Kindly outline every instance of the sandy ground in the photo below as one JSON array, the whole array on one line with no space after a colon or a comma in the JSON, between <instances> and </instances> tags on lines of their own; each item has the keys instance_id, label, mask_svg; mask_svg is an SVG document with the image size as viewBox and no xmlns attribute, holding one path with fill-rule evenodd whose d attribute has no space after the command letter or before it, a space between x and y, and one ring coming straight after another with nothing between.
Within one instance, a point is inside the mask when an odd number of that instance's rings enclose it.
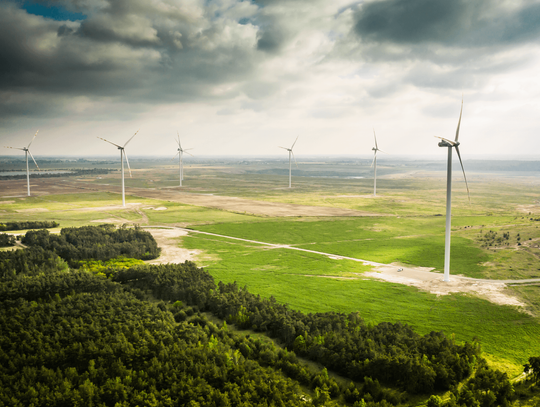
<instances>
[{"instance_id":1,"label":"sandy ground","mask_svg":"<svg viewBox=\"0 0 540 407\"><path fill-rule=\"evenodd\" d=\"M437 295L447 295L453 293L467 293L478 296L496 304L503 305L509 305L525 307L525 304L515 297L506 292L507 282L492 280L483 280L451 275L449 282L444 282L442 273L431 272L429 268L413 267L404 267L397 264L392 264L375 267L376 271L372 272L363 273L363 276L367 276L387 281L416 287ZM404 269L400 272L396 271L400 268Z\"/></svg>"},{"instance_id":2,"label":"sandy ground","mask_svg":"<svg viewBox=\"0 0 540 407\"><path fill-rule=\"evenodd\" d=\"M146 262L149 264L183 263L187 260L194 261L195 256L201 252L198 250L191 250L180 248L178 245L178 238L187 235L186 231L179 229L157 229L147 228L146 230L150 232L153 236L162 250L160 257Z\"/></svg>"},{"instance_id":3,"label":"sandy ground","mask_svg":"<svg viewBox=\"0 0 540 407\"><path fill-rule=\"evenodd\" d=\"M92 220L89 222L96 223L104 224L107 223L124 223L126 222L122 220L117 218L106 218L104 219Z\"/></svg>"}]
</instances>

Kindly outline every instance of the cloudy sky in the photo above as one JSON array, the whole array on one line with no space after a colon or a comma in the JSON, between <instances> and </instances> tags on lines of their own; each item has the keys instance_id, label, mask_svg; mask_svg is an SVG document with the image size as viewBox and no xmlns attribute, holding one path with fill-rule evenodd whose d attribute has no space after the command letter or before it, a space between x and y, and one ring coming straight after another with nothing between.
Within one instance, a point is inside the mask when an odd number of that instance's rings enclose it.
<instances>
[{"instance_id":1,"label":"cloudy sky","mask_svg":"<svg viewBox=\"0 0 540 407\"><path fill-rule=\"evenodd\" d=\"M23 147L39 128L40 132L32 147L35 155L75 155L116 154L114 147L95 138L99 135L121 145L140 128L140 132L129 145L129 155L174 155L174 137L179 130L184 147L195 147L194 154L279 154L278 145L289 145L299 136L295 154L370 154L375 127L381 149L400 156L419 154L445 157L433 135L454 138L463 94L464 104L460 138L462 155L495 154L538 154L540 148L540 0L251 0L1 0L0 5L0 144ZM2 154L17 153L3 148Z\"/></svg>"}]
</instances>

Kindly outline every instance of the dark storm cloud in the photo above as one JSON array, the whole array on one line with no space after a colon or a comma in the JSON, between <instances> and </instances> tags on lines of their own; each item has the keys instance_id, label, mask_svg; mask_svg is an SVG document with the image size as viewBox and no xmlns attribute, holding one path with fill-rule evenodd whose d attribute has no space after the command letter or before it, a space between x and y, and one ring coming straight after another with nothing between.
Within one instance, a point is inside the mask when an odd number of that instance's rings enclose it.
<instances>
[{"instance_id":1,"label":"dark storm cloud","mask_svg":"<svg viewBox=\"0 0 540 407\"><path fill-rule=\"evenodd\" d=\"M482 88L496 75L527 65L533 58L527 47L540 45L540 3L536 1L491 0L374 0L353 6L351 35L343 39L335 48L334 55L355 59L365 62L386 64L396 70L397 75L379 92L377 85L370 94L374 97L389 97L409 85L420 88L465 90Z\"/></svg>"},{"instance_id":2,"label":"dark storm cloud","mask_svg":"<svg viewBox=\"0 0 540 407\"><path fill-rule=\"evenodd\" d=\"M356 12L354 30L364 41L387 42L398 44L434 44L470 48L533 41L537 41L540 33L540 4L528 2L521 6L513 6L508 2L488 0L383 0L363 4Z\"/></svg>"},{"instance_id":3,"label":"dark storm cloud","mask_svg":"<svg viewBox=\"0 0 540 407\"><path fill-rule=\"evenodd\" d=\"M257 49L264 51L271 52L275 52L279 50L282 45L284 41L285 37L284 33L280 30L273 27L262 32L259 34L257 44Z\"/></svg>"},{"instance_id":4,"label":"dark storm cloud","mask_svg":"<svg viewBox=\"0 0 540 407\"><path fill-rule=\"evenodd\" d=\"M250 23L239 24L238 20L252 17L257 8L241 1L230 0L207 8L204 1L180 2L172 0L65 0L47 2L43 4L58 4L67 9L83 13L88 17L83 21L57 21L46 17L28 14L17 2L0 2L0 94L38 95L37 99L42 100L43 94L56 101L47 109L36 109L32 103L24 104L24 97L14 103L12 98L8 109L12 115L21 114L41 113L54 107L58 109L65 105L62 100L76 96L113 98L120 101L135 101L145 103L175 102L211 98L218 99L237 96L234 91L214 91L213 86L249 79L264 53L257 51L257 27ZM8 100L0 96L0 109Z\"/></svg>"}]
</instances>

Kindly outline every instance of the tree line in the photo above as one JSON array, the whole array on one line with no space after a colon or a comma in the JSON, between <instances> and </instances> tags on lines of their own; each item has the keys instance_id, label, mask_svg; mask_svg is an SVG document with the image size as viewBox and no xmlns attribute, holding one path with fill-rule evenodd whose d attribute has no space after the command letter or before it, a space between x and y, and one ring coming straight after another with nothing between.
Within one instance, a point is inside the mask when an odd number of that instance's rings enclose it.
<instances>
[{"instance_id":1,"label":"tree line","mask_svg":"<svg viewBox=\"0 0 540 407\"><path fill-rule=\"evenodd\" d=\"M32 172L31 175L32 177L43 178L63 177L72 176L81 176L96 175L107 174L112 171L108 169L101 169L96 168L92 169L67 169L61 170L56 169L51 171L63 171L60 173L50 172L46 170L42 172ZM19 174L15 175L4 175L0 176L0 180L26 179L26 174Z\"/></svg>"},{"instance_id":2,"label":"tree line","mask_svg":"<svg viewBox=\"0 0 540 407\"><path fill-rule=\"evenodd\" d=\"M59 223L52 221L20 221L16 222L10 222L0 223L0 231L12 231L16 230L37 229L41 229L54 228L59 226Z\"/></svg>"}]
</instances>

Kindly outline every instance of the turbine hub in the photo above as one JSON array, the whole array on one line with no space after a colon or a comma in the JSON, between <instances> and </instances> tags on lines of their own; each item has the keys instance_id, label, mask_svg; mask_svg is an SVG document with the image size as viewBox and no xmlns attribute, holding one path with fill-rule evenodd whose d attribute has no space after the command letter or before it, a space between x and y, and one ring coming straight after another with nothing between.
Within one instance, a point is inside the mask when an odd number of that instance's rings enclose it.
<instances>
[{"instance_id":1,"label":"turbine hub","mask_svg":"<svg viewBox=\"0 0 540 407\"><path fill-rule=\"evenodd\" d=\"M438 144L439 147L453 147L456 146L450 143L445 140L441 140Z\"/></svg>"}]
</instances>

